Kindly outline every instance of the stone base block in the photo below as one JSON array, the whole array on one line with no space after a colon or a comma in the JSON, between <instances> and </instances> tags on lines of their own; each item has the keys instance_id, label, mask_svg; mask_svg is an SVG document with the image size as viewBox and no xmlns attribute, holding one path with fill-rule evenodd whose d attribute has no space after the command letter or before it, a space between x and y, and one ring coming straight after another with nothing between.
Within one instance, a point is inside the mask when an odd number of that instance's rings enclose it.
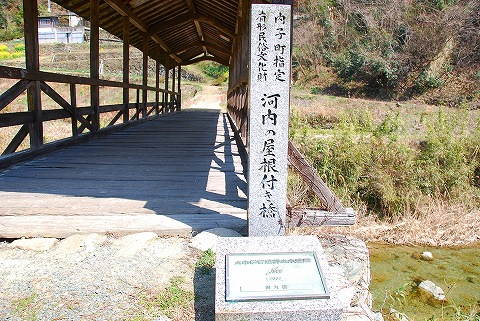
<instances>
[{"instance_id":1,"label":"stone base block","mask_svg":"<svg viewBox=\"0 0 480 321\"><path fill-rule=\"evenodd\" d=\"M329 284L336 284L333 279L336 275L329 272L329 266L320 242L315 236L274 236L270 237L224 238L218 238L217 251L216 276L215 321L313 321L318 320L333 321L342 320L342 305L337 293L329 288ZM278 253L280 252L316 252L326 285L330 293L330 299L292 299L270 300L233 301L226 301L226 255L234 253ZM240 277L249 277L245 275Z\"/></svg>"}]
</instances>

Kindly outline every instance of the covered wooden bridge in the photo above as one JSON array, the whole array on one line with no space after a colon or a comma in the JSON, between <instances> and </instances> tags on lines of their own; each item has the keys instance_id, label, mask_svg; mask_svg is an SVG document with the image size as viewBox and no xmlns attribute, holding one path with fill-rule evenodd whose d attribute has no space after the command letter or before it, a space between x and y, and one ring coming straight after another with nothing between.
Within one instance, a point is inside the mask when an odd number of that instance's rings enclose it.
<instances>
[{"instance_id":1,"label":"covered wooden bridge","mask_svg":"<svg viewBox=\"0 0 480 321\"><path fill-rule=\"evenodd\" d=\"M55 0L59 5L90 21L90 77L80 77L43 71L39 61L38 28L38 1L24 0L25 68L0 66L0 77L14 84L0 95L0 129L14 131L0 156L0 238L43 236L63 237L73 233L100 232L123 233L152 230L164 234L185 234L213 227L229 227L240 231L246 227L246 200L247 186L244 170L245 161L243 148L246 144L248 125L247 89L248 75L250 0ZM214 110L181 111L181 67L204 60L211 60L230 67L228 98L228 115ZM100 77L100 27L123 40L123 82L105 80ZM59 119L71 120L71 134L68 138L45 143L44 125ZM133 84L130 79L129 60L129 45L138 48L143 54L143 71L142 84ZM102 105L101 100L112 90L123 90L122 101L112 105ZM156 61L155 86L148 85L148 59ZM11 110L10 104L24 97L26 92L25 110ZM90 104L81 106L79 94L86 86ZM45 99L53 100L58 108L41 108ZM68 86L69 95L62 94L55 88L60 84ZM292 3L275 0L260 3ZM162 66L166 70L164 78L159 76Z\"/></svg>"},{"instance_id":2,"label":"covered wooden bridge","mask_svg":"<svg viewBox=\"0 0 480 321\"><path fill-rule=\"evenodd\" d=\"M189 235L193 232L215 227L225 227L245 232L247 213L246 149L248 149L249 103L250 12L252 3L276 3L292 5L292 0L253 1L249 0L55 0L58 4L90 21L90 78L43 71L39 60L37 0L24 0L25 68L0 66L0 78L13 84L0 95L0 129L11 133L0 157L0 238L45 236L62 237L75 233L106 232L121 234L139 231L153 231L166 235ZM181 89L181 67L204 60L214 61L230 67L226 114L216 110L182 110ZM325 204L327 212L300 211L294 220L276 222L283 227L283 223L350 224L356 219L325 186L293 146L289 146L289 161L302 175ZM123 82L104 80L100 76L100 27L123 40ZM49 122L66 119L71 125L70 137L46 143L44 129ZM133 84L130 78L129 46L137 47L143 54L142 84ZM107 105L100 102L115 90L123 92L119 102ZM148 60L155 60L156 67L154 87L148 79ZM11 110L10 105L24 99L24 110ZM56 108L42 108L45 99L54 102ZM160 70L165 70L164 77L160 77ZM61 92L59 86L68 88ZM85 93L89 96L85 104Z\"/></svg>"}]
</instances>

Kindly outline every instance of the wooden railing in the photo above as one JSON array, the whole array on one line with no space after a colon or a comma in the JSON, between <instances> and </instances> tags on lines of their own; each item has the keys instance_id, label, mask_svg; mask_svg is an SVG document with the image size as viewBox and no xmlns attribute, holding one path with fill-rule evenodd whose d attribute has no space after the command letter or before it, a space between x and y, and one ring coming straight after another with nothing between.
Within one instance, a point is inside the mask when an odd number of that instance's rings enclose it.
<instances>
[{"instance_id":1,"label":"wooden railing","mask_svg":"<svg viewBox=\"0 0 480 321\"><path fill-rule=\"evenodd\" d=\"M248 99L248 85L247 81L243 80L231 86L227 94L227 106L228 114L233 123L235 133L238 135L239 140L247 152L248 154L248 116L249 112Z\"/></svg>"},{"instance_id":2,"label":"wooden railing","mask_svg":"<svg viewBox=\"0 0 480 321\"><path fill-rule=\"evenodd\" d=\"M22 126L1 153L0 160L0 168L8 167L18 162L56 149L87 140L102 134L118 130L130 125L148 120L163 114L179 112L181 108L181 93L149 86L66 75L40 71L31 71L24 69L0 66L0 78L13 79L19 80L0 96L0 129L13 126ZM123 103L93 107L77 107L77 89L78 85L131 89L136 90L136 102L132 103L128 101ZM41 103L37 103L40 107L35 110L2 113L1 111L25 92L34 89L47 95L61 108L50 110L41 110ZM70 118L72 127L71 137L50 143L44 145L43 131L37 128L43 128L43 122ZM57 83L70 84L69 97L63 97L47 83ZM116 112L108 124L101 129L99 120L100 114ZM17 153L20 145L30 135L30 148ZM148 92L155 92L155 101L149 103L146 99ZM135 109L133 116L129 110ZM121 119L121 124L114 125ZM29 100L31 95L27 95Z\"/></svg>"}]
</instances>

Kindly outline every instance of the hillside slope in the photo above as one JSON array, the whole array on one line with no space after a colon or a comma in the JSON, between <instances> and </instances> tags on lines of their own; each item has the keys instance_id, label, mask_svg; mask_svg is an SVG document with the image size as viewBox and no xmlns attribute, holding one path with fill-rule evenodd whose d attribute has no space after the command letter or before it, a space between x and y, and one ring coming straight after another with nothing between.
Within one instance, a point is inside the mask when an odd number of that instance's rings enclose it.
<instances>
[{"instance_id":1,"label":"hillside slope","mask_svg":"<svg viewBox=\"0 0 480 321\"><path fill-rule=\"evenodd\" d=\"M475 0L298 0L295 17L294 56L296 63L294 74L300 85L312 88L314 92L401 99L415 97L420 97L432 102L441 102L452 105L468 103L478 107L480 95L480 2Z\"/></svg>"}]
</instances>

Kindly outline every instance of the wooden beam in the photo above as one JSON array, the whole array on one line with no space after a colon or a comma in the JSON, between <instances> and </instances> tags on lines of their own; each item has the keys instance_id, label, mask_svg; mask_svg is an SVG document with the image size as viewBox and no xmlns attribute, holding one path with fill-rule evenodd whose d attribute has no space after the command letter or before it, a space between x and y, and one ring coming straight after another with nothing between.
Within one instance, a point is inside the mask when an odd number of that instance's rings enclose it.
<instances>
[{"instance_id":1,"label":"wooden beam","mask_svg":"<svg viewBox=\"0 0 480 321\"><path fill-rule=\"evenodd\" d=\"M346 211L346 210L342 203L317 174L315 169L310 165L302 154L298 150L290 140L288 143L288 159L290 163L296 170L316 195L326 207L329 212L334 212L341 213Z\"/></svg>"},{"instance_id":2,"label":"wooden beam","mask_svg":"<svg viewBox=\"0 0 480 321\"><path fill-rule=\"evenodd\" d=\"M165 59L164 68L165 66L165 76L164 83L165 81L165 86L164 91L165 89L164 96L164 106L163 108L164 112L168 113L169 111L170 95L168 94L169 82L169 75L170 61L169 56L166 56Z\"/></svg>"},{"instance_id":3,"label":"wooden beam","mask_svg":"<svg viewBox=\"0 0 480 321\"><path fill-rule=\"evenodd\" d=\"M130 45L130 22L128 16L124 16L123 27L123 83L130 83L129 77L130 71L130 53L129 49ZM123 115L123 122L126 123L129 121L129 88L123 88L123 102L124 106Z\"/></svg>"},{"instance_id":4,"label":"wooden beam","mask_svg":"<svg viewBox=\"0 0 480 321\"><path fill-rule=\"evenodd\" d=\"M142 80L142 85L146 87L148 84L148 42L149 38L147 34L145 33L143 37L143 53ZM142 118L148 117L147 116L147 96L148 92L145 88L143 91L142 89Z\"/></svg>"},{"instance_id":5,"label":"wooden beam","mask_svg":"<svg viewBox=\"0 0 480 321\"><path fill-rule=\"evenodd\" d=\"M315 209L296 209L292 209L290 216L287 213L286 227L297 227L320 226L339 226L354 225L356 222L356 216L354 211L350 207L343 212L331 212L323 210Z\"/></svg>"},{"instance_id":6,"label":"wooden beam","mask_svg":"<svg viewBox=\"0 0 480 321\"><path fill-rule=\"evenodd\" d=\"M25 139L29 132L29 128L28 124L24 124L20 129L12 140L3 152L2 156L13 153L17 150L20 145Z\"/></svg>"},{"instance_id":7,"label":"wooden beam","mask_svg":"<svg viewBox=\"0 0 480 321\"><path fill-rule=\"evenodd\" d=\"M158 43L157 45L157 55L155 73L155 86L157 90L155 93L155 112L157 116L160 112L160 101L159 103L160 97L158 89L160 89L160 49Z\"/></svg>"},{"instance_id":8,"label":"wooden beam","mask_svg":"<svg viewBox=\"0 0 480 321\"><path fill-rule=\"evenodd\" d=\"M184 65L188 65L196 63L203 61L214 61L223 65L228 66L228 61L222 59L214 56L202 56L201 57L193 58L181 64Z\"/></svg>"},{"instance_id":9,"label":"wooden beam","mask_svg":"<svg viewBox=\"0 0 480 321\"><path fill-rule=\"evenodd\" d=\"M44 82L41 82L41 88L43 92L44 92L58 104L68 112L70 116L75 116L75 112L73 107L62 97L52 88ZM79 118L77 114L77 120L79 121L91 131L95 131L95 129L93 125L92 125L85 119L81 116Z\"/></svg>"},{"instance_id":10,"label":"wooden beam","mask_svg":"<svg viewBox=\"0 0 480 321\"><path fill-rule=\"evenodd\" d=\"M181 112L181 71L182 69L180 64L178 67L178 77L177 75L178 81L178 86L177 90L178 94L177 99L177 111Z\"/></svg>"},{"instance_id":11,"label":"wooden beam","mask_svg":"<svg viewBox=\"0 0 480 321\"><path fill-rule=\"evenodd\" d=\"M213 27L214 27L229 38L232 39L235 37L234 33L226 26L220 21L219 20L212 17L202 16L204 15L199 15L195 17L195 20L201 22L206 23Z\"/></svg>"},{"instance_id":12,"label":"wooden beam","mask_svg":"<svg viewBox=\"0 0 480 321\"><path fill-rule=\"evenodd\" d=\"M59 74L41 71L30 71L25 69L3 66L0 65L0 78L37 81L64 83L68 84L73 83L83 85L94 85L101 86L123 88L155 90L157 88L149 86L145 87L143 85L137 84L119 82L106 80L75 76Z\"/></svg>"},{"instance_id":13,"label":"wooden beam","mask_svg":"<svg viewBox=\"0 0 480 321\"><path fill-rule=\"evenodd\" d=\"M23 0L24 27L25 50L26 60L26 70L35 72L39 71L39 54L38 31L38 4L37 0ZM30 148L40 148L43 144L43 124L42 115L41 92L39 82L36 82L27 89L27 99L29 111L33 112L34 120L29 126L30 140Z\"/></svg>"},{"instance_id":14,"label":"wooden beam","mask_svg":"<svg viewBox=\"0 0 480 321\"><path fill-rule=\"evenodd\" d=\"M195 15L190 11L179 15L172 19L165 21L160 21L156 23L149 27L148 32L149 35L154 35L159 33L163 31L176 26L183 23L190 22L195 20Z\"/></svg>"},{"instance_id":15,"label":"wooden beam","mask_svg":"<svg viewBox=\"0 0 480 321\"><path fill-rule=\"evenodd\" d=\"M177 53L177 54L196 46L201 47L206 47L207 49L211 49L217 51L218 51L229 56L232 55L232 52L225 48L218 45L202 41L198 41L196 42L190 43L187 45L176 50L175 53Z\"/></svg>"},{"instance_id":16,"label":"wooden beam","mask_svg":"<svg viewBox=\"0 0 480 321\"><path fill-rule=\"evenodd\" d=\"M173 19L166 21L157 23L151 26L148 31L149 35L154 35L183 23L192 21L197 22L201 22L206 23L210 25L215 28L223 34L230 39L233 39L235 35L232 31L219 20L214 18L188 12L189 13L182 14Z\"/></svg>"},{"instance_id":17,"label":"wooden beam","mask_svg":"<svg viewBox=\"0 0 480 321\"><path fill-rule=\"evenodd\" d=\"M16 83L16 84L0 95L0 111L6 107L21 94L30 87L33 83L32 81L25 80L21 80Z\"/></svg>"},{"instance_id":18,"label":"wooden beam","mask_svg":"<svg viewBox=\"0 0 480 321\"><path fill-rule=\"evenodd\" d=\"M70 84L70 104L72 108L73 114L71 119L72 125L72 135L74 138L78 137L78 120L79 118L77 112L77 104L76 89L76 85L74 84Z\"/></svg>"},{"instance_id":19,"label":"wooden beam","mask_svg":"<svg viewBox=\"0 0 480 321\"><path fill-rule=\"evenodd\" d=\"M0 128L13 126L33 123L34 121L34 117L33 112L29 111L28 112L24 112L4 113L0 113Z\"/></svg>"},{"instance_id":20,"label":"wooden beam","mask_svg":"<svg viewBox=\"0 0 480 321\"><path fill-rule=\"evenodd\" d=\"M204 42L204 36L203 31L201 27L201 25L199 21L194 20L195 27L198 35L202 42L203 40ZM197 13L193 0L185 0L189 9L191 13L195 16L197 15ZM204 45L203 47L203 51L206 55L207 53L207 49Z\"/></svg>"},{"instance_id":21,"label":"wooden beam","mask_svg":"<svg viewBox=\"0 0 480 321\"><path fill-rule=\"evenodd\" d=\"M164 51L168 53L170 52L169 48L160 37L153 32L149 32L149 29L147 25L120 0L103 0L108 4L118 13L123 16L129 17L131 23L142 32L148 34L155 42L161 46ZM177 56L171 53L172 58L179 63L182 63L181 59Z\"/></svg>"},{"instance_id":22,"label":"wooden beam","mask_svg":"<svg viewBox=\"0 0 480 321\"><path fill-rule=\"evenodd\" d=\"M100 66L99 57L99 0L90 0L90 24L91 22L90 31L90 78L95 79L99 79L99 64ZM94 115L93 113L92 123L93 127L96 131L100 129L100 118L99 107L100 103L99 86L93 85L90 86L91 94L91 106L93 109Z\"/></svg>"},{"instance_id":23,"label":"wooden beam","mask_svg":"<svg viewBox=\"0 0 480 321\"><path fill-rule=\"evenodd\" d=\"M176 67L173 67L172 72L172 91L174 91L176 86L175 84L176 78ZM176 95L172 95L171 97L172 103L172 108L171 112L175 112L175 109L176 97L177 99Z\"/></svg>"}]
</instances>

